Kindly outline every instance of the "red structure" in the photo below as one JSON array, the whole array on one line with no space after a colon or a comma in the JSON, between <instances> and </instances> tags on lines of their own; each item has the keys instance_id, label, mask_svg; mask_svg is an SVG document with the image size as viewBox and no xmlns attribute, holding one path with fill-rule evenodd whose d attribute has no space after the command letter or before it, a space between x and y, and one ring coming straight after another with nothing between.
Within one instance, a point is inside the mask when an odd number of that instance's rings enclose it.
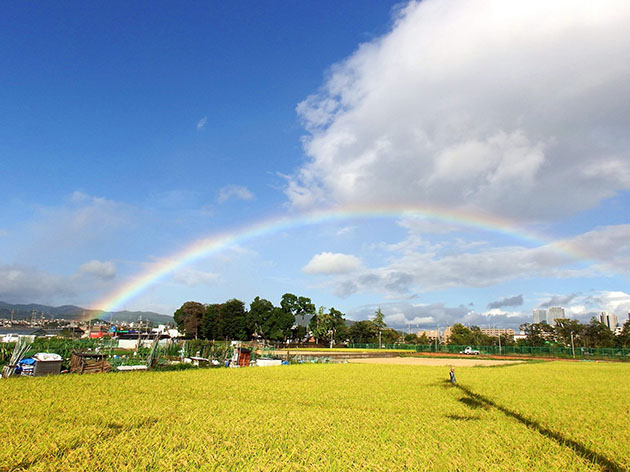
<instances>
[{"instance_id":1,"label":"red structure","mask_svg":"<svg viewBox=\"0 0 630 472\"><path fill-rule=\"evenodd\" d=\"M237 354L238 352L238 357L237 361L239 367L249 366L251 354L251 350L250 349L242 348L238 347L240 348L236 348Z\"/></svg>"}]
</instances>

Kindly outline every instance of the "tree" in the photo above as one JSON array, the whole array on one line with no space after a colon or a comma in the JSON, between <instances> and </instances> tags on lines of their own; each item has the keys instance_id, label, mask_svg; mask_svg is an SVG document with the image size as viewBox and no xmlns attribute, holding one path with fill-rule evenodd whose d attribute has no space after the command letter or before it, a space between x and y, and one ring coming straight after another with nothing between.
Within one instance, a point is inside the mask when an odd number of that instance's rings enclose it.
<instances>
[{"instance_id":1,"label":"tree","mask_svg":"<svg viewBox=\"0 0 630 472\"><path fill-rule=\"evenodd\" d=\"M176 310L173 316L178 328L189 336L199 337L201 322L206 311L206 309L203 304L197 302L189 301L183 304L178 310Z\"/></svg>"},{"instance_id":2,"label":"tree","mask_svg":"<svg viewBox=\"0 0 630 472\"><path fill-rule=\"evenodd\" d=\"M285 311L280 307L274 307L272 314L272 316L269 339L279 341L283 340L284 341L291 336L291 329L295 322L295 318L292 314Z\"/></svg>"},{"instance_id":3,"label":"tree","mask_svg":"<svg viewBox=\"0 0 630 472\"><path fill-rule=\"evenodd\" d=\"M630 320L627 320L623 325L621 334L615 337L615 341L618 347L625 348L630 348Z\"/></svg>"},{"instance_id":4,"label":"tree","mask_svg":"<svg viewBox=\"0 0 630 472\"><path fill-rule=\"evenodd\" d=\"M285 312L285 313L289 313L296 318L301 317L301 325L305 326L305 316L309 315L313 316L316 310L314 305L308 297L297 296L290 293L285 293L282 297L280 305Z\"/></svg>"},{"instance_id":5,"label":"tree","mask_svg":"<svg viewBox=\"0 0 630 472\"><path fill-rule=\"evenodd\" d=\"M401 333L395 329L389 328L384 328L381 333L381 342L385 344L393 344L398 343L401 337Z\"/></svg>"},{"instance_id":6,"label":"tree","mask_svg":"<svg viewBox=\"0 0 630 472\"><path fill-rule=\"evenodd\" d=\"M580 338L582 335L584 327L579 321L565 318L561 318L554 320L556 321L555 330L555 338L556 342L565 346L571 346L572 340L572 334L573 336L573 344L578 346L581 341Z\"/></svg>"},{"instance_id":7,"label":"tree","mask_svg":"<svg viewBox=\"0 0 630 472\"><path fill-rule=\"evenodd\" d=\"M554 328L546 323L526 323L520 326L520 328L526 335L526 340L524 344L530 346L542 346L546 344L548 340L553 340L554 336Z\"/></svg>"},{"instance_id":8,"label":"tree","mask_svg":"<svg viewBox=\"0 0 630 472\"><path fill-rule=\"evenodd\" d=\"M607 326L596 319L592 318L591 322L584 327L582 338L585 347L612 347L615 342L615 337L612 331Z\"/></svg>"},{"instance_id":9,"label":"tree","mask_svg":"<svg viewBox=\"0 0 630 472\"><path fill-rule=\"evenodd\" d=\"M384 315L379 306L371 320L376 328L379 338L379 348L381 347L382 341L382 333L386 326L384 319Z\"/></svg>"},{"instance_id":10,"label":"tree","mask_svg":"<svg viewBox=\"0 0 630 472\"><path fill-rule=\"evenodd\" d=\"M206 310L202 322L201 333L203 338L212 340L221 339L224 337L223 335L221 317L221 304L210 304L206 306Z\"/></svg>"},{"instance_id":11,"label":"tree","mask_svg":"<svg viewBox=\"0 0 630 472\"><path fill-rule=\"evenodd\" d=\"M378 332L375 325L371 321L367 320L365 321L359 321L354 323L349 327L348 332L348 337L352 343L373 343L377 342L378 336Z\"/></svg>"},{"instance_id":12,"label":"tree","mask_svg":"<svg viewBox=\"0 0 630 472\"><path fill-rule=\"evenodd\" d=\"M234 340L244 340L248 339L250 334L247 329L246 322L246 312L244 303L237 299L231 299L220 306L220 318L223 337Z\"/></svg>"},{"instance_id":13,"label":"tree","mask_svg":"<svg viewBox=\"0 0 630 472\"><path fill-rule=\"evenodd\" d=\"M335 338L339 331L345 329L345 323L344 314L332 307L327 314L324 307L320 307L317 314L311 320L310 327L313 334L316 339L328 338L331 349L333 345Z\"/></svg>"},{"instance_id":14,"label":"tree","mask_svg":"<svg viewBox=\"0 0 630 472\"><path fill-rule=\"evenodd\" d=\"M256 334L264 339L270 339L269 336L272 329L272 324L274 305L269 301L265 299L262 299L257 296L250 305L250 309L248 313L247 322L249 330Z\"/></svg>"},{"instance_id":15,"label":"tree","mask_svg":"<svg viewBox=\"0 0 630 472\"><path fill-rule=\"evenodd\" d=\"M416 333L409 333L404 336L404 342L408 344L419 344L418 339L418 337Z\"/></svg>"},{"instance_id":16,"label":"tree","mask_svg":"<svg viewBox=\"0 0 630 472\"><path fill-rule=\"evenodd\" d=\"M470 329L459 323L455 323L451 328L451 333L449 337L448 344L453 345L465 345L474 344L472 341L472 334Z\"/></svg>"}]
</instances>

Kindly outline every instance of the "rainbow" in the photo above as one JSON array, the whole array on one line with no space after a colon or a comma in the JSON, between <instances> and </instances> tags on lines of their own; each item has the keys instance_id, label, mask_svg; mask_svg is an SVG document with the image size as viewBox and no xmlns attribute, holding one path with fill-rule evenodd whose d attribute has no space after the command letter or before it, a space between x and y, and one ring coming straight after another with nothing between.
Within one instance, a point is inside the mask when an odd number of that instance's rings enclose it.
<instances>
[{"instance_id":1,"label":"rainbow","mask_svg":"<svg viewBox=\"0 0 630 472\"><path fill-rule=\"evenodd\" d=\"M486 214L460 211L436 207L404 206L383 205L379 206L333 208L292 215L275 216L243 227L220 233L194 241L183 249L160 261L149 265L143 272L93 304L96 309L108 312L117 311L127 302L174 271L197 260L227 248L267 235L276 233L294 228L331 222L355 219L412 218L434 219L442 222L471 227L502 234L535 245L548 247L559 253L575 259L585 259L584 255L565 244L546 241L538 236L520 229L512 223Z\"/></svg>"}]
</instances>

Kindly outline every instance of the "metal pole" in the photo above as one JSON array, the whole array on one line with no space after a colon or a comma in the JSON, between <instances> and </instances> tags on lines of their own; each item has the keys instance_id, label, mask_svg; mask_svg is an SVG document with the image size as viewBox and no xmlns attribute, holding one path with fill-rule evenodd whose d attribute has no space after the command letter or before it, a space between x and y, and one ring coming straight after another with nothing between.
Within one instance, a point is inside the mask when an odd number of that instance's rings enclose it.
<instances>
[{"instance_id":1,"label":"metal pole","mask_svg":"<svg viewBox=\"0 0 630 472\"><path fill-rule=\"evenodd\" d=\"M501 355L501 337L500 332L498 337L499 339L499 355Z\"/></svg>"},{"instance_id":2,"label":"metal pole","mask_svg":"<svg viewBox=\"0 0 630 472\"><path fill-rule=\"evenodd\" d=\"M572 352L572 356L575 360L575 354L574 343L573 332L571 332L571 338Z\"/></svg>"}]
</instances>

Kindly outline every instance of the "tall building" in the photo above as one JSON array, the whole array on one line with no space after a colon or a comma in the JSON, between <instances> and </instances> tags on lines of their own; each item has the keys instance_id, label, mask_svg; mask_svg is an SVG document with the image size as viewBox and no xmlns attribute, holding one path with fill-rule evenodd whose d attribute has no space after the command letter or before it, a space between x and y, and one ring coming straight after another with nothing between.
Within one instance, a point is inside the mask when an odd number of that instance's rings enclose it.
<instances>
[{"instance_id":1,"label":"tall building","mask_svg":"<svg viewBox=\"0 0 630 472\"><path fill-rule=\"evenodd\" d=\"M548 325L554 323L555 325L555 320L558 319L565 318L565 312L564 308L560 307L550 307L548 311L547 318Z\"/></svg>"},{"instance_id":2,"label":"tall building","mask_svg":"<svg viewBox=\"0 0 630 472\"><path fill-rule=\"evenodd\" d=\"M616 328L618 324L618 318L615 314L606 312L601 312L598 316L599 321L607 326L610 330L615 331Z\"/></svg>"},{"instance_id":3,"label":"tall building","mask_svg":"<svg viewBox=\"0 0 630 472\"><path fill-rule=\"evenodd\" d=\"M547 316L547 311L543 309L534 309L533 312L534 323L548 323Z\"/></svg>"}]
</instances>

